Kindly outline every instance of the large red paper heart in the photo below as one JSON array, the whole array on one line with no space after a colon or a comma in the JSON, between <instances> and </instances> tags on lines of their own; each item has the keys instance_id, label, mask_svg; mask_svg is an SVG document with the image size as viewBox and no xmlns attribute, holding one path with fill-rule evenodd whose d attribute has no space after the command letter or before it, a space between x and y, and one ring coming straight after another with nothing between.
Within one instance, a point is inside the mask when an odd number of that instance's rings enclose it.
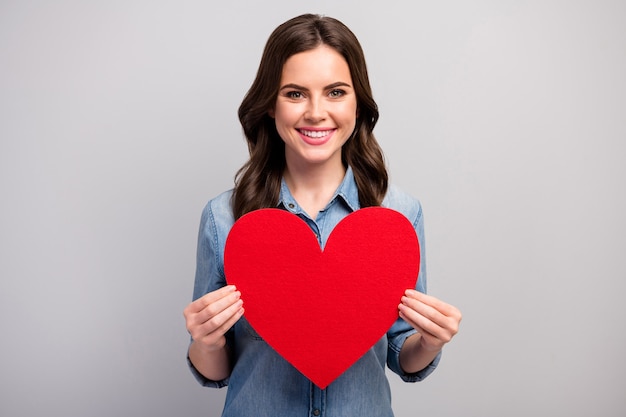
<instances>
[{"instance_id":1,"label":"large red paper heart","mask_svg":"<svg viewBox=\"0 0 626 417\"><path fill-rule=\"evenodd\" d=\"M240 290L245 307L245 316L257 333L285 359L320 388L325 388L355 362L384 335L398 317L398 305L405 290L414 287L418 276L420 257L418 240L412 225L404 215L391 209L372 207L355 211L340 221L330 235L323 252L311 228L300 218L286 211L277 209L262 209L244 215L234 224L227 238L224 257L226 279Z\"/></svg>"}]
</instances>

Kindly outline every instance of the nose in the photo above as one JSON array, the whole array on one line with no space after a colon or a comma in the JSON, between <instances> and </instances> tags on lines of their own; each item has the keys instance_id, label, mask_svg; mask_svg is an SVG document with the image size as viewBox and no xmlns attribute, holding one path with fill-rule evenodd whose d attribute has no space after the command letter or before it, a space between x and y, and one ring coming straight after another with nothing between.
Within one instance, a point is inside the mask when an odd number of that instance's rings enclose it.
<instances>
[{"instance_id":1,"label":"nose","mask_svg":"<svg viewBox=\"0 0 626 417\"><path fill-rule=\"evenodd\" d=\"M324 99L321 97L314 97L309 100L306 111L304 116L307 121L314 123L318 123L326 119L326 111Z\"/></svg>"}]
</instances>

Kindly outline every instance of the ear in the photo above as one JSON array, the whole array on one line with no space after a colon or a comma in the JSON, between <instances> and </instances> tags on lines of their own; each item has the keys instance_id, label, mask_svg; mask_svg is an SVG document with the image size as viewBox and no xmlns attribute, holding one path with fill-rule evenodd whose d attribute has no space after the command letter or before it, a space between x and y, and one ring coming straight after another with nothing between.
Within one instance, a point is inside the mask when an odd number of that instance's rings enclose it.
<instances>
[{"instance_id":1,"label":"ear","mask_svg":"<svg viewBox=\"0 0 626 417\"><path fill-rule=\"evenodd\" d=\"M270 108L267 113L273 120L275 117L275 112L274 108Z\"/></svg>"}]
</instances>

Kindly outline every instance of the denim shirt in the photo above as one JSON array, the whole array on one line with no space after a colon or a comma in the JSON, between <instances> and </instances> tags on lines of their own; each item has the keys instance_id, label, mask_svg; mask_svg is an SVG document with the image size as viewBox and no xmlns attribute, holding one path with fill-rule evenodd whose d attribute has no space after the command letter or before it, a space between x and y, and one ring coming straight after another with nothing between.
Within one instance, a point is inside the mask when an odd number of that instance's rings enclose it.
<instances>
[{"instance_id":1,"label":"denim shirt","mask_svg":"<svg viewBox=\"0 0 626 417\"><path fill-rule=\"evenodd\" d=\"M229 385L222 417L286 417L303 416L348 417L379 417L392 416L390 387L385 372L386 365L406 382L420 381L431 373L439 363L440 355L426 368L414 374L407 374L400 368L399 353L404 341L416 331L400 317L382 338L356 362L326 388L321 390L273 350L248 323L244 315L227 334L227 341L233 352L233 368L229 378L219 381L208 380L197 371L187 358L189 366L196 379L204 386L220 388ZM211 200L203 210L198 240L197 263L193 300L226 285L223 263L225 240L234 222L230 201L232 189ZM343 180L330 202L313 221L300 207L291 194L283 179L278 207L297 215L309 225L323 248L332 230L342 218L360 208L357 189L352 170L348 168ZM390 186L382 205L403 213L413 225L417 233L421 251L421 263L416 290L426 292L423 214L420 203L394 186Z\"/></svg>"}]
</instances>

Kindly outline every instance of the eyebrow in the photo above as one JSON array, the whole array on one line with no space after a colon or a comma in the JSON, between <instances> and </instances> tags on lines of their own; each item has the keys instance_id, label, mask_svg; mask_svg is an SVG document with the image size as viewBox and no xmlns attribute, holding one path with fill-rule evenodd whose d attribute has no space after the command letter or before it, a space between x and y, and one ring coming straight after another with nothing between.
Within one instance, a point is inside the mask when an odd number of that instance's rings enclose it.
<instances>
[{"instance_id":1,"label":"eyebrow","mask_svg":"<svg viewBox=\"0 0 626 417\"><path fill-rule=\"evenodd\" d=\"M299 85L294 83L290 83L285 85L281 87L279 91L281 91L285 89L293 89L305 91L308 91L308 88ZM339 81L331 84L324 87L325 90L331 89L339 87L346 87L351 88L353 87L349 84L344 82Z\"/></svg>"}]
</instances>

